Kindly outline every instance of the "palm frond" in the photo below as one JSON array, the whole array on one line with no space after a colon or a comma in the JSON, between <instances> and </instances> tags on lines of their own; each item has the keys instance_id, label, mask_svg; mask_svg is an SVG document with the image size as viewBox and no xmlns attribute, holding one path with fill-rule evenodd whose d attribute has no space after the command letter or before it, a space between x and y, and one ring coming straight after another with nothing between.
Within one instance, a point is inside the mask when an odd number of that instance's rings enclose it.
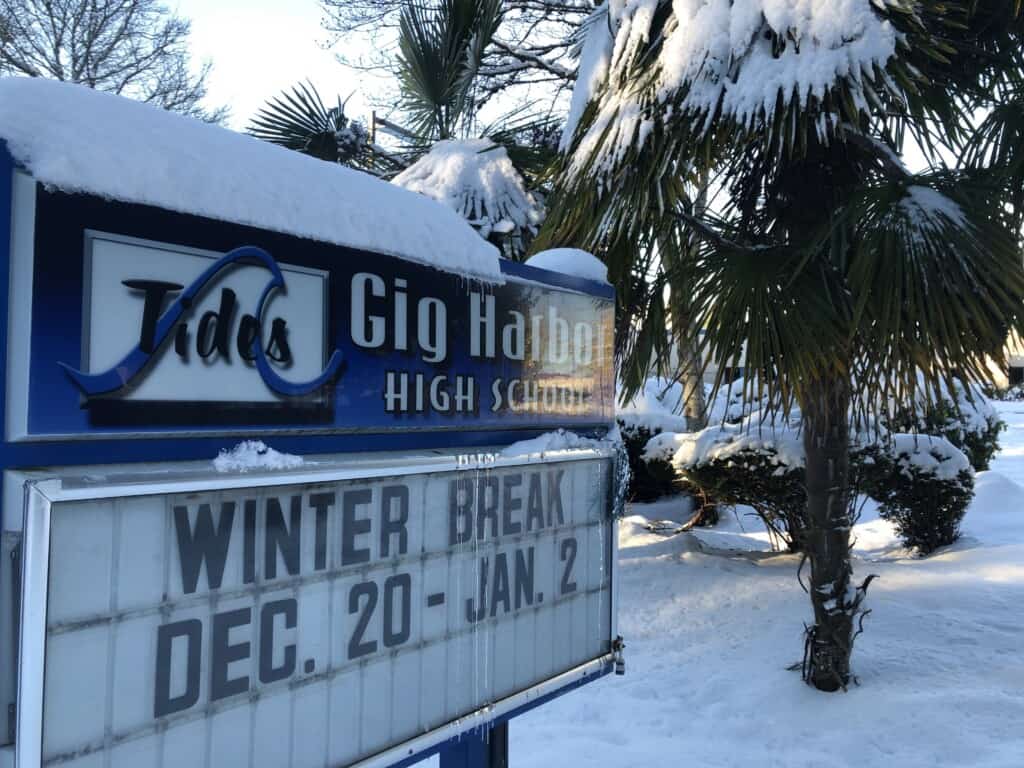
<instances>
[{"instance_id":1,"label":"palm frond","mask_svg":"<svg viewBox=\"0 0 1024 768\"><path fill-rule=\"evenodd\" d=\"M956 379L979 383L987 379L989 360L1002 364L1008 331L1023 328L1024 267L1014 232L1006 216L1000 213L1000 189L985 181L962 175L930 175L862 189L841 215L854 223L855 241L847 281L855 308L853 325L860 364L859 385L872 402L887 402L913 391L920 374L933 395Z\"/></svg>"},{"instance_id":2,"label":"palm frond","mask_svg":"<svg viewBox=\"0 0 1024 768\"><path fill-rule=\"evenodd\" d=\"M532 186L541 186L545 175L558 159L557 144L561 128L561 121L555 117L534 115L521 110L503 115L491 124L482 129L481 134L495 143L504 147L517 170L525 176Z\"/></svg>"},{"instance_id":3,"label":"palm frond","mask_svg":"<svg viewBox=\"0 0 1024 768\"><path fill-rule=\"evenodd\" d=\"M371 144L367 130L360 122L350 119L345 113L346 99L337 98L335 106L327 107L312 83L300 83L292 88L269 100L251 120L247 132L254 137L325 161L343 164L384 177L389 177L399 172L411 161L401 151L393 153Z\"/></svg>"},{"instance_id":4,"label":"palm frond","mask_svg":"<svg viewBox=\"0 0 1024 768\"><path fill-rule=\"evenodd\" d=\"M984 170L993 181L1000 180L1004 183L1006 197L1014 212L1014 217L1018 230L1024 223L1024 57L1021 64L1003 84L999 101L983 107L984 117L965 146L964 167L978 171Z\"/></svg>"},{"instance_id":5,"label":"palm frond","mask_svg":"<svg viewBox=\"0 0 1024 768\"><path fill-rule=\"evenodd\" d=\"M441 140L456 137L461 126L471 121L474 112L473 89L484 51L491 41L502 19L502 3L498 0L440 0L436 3L409 2L403 8L400 16L397 66L396 70L401 94L401 107L411 131L431 140Z\"/></svg>"},{"instance_id":6,"label":"palm frond","mask_svg":"<svg viewBox=\"0 0 1024 768\"><path fill-rule=\"evenodd\" d=\"M349 124L344 112L344 105L339 98L338 106L331 108L326 107L313 83L300 83L271 100L256 113L247 131L254 137L332 162L338 160L335 133Z\"/></svg>"}]
</instances>

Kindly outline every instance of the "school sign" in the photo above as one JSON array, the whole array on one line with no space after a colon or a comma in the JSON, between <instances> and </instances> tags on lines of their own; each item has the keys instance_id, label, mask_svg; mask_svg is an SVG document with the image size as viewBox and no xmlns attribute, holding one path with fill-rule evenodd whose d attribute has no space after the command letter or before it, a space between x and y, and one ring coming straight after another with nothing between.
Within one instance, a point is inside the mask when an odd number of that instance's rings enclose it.
<instances>
[{"instance_id":1,"label":"school sign","mask_svg":"<svg viewBox=\"0 0 1024 768\"><path fill-rule=\"evenodd\" d=\"M0 730L0 766L16 768L118 766L397 766L439 751L445 764L488 765L482 738L499 723L610 671L616 654L614 501L619 490L614 451L602 440L568 440L554 452L507 446L562 427L597 439L613 424L613 293L605 284L504 262L500 282L468 278L393 255L60 187L37 177L0 143L0 277L3 407L0 599L0 701L8 721ZM216 472L211 458L251 437L301 458L247 472Z\"/></svg>"}]
</instances>

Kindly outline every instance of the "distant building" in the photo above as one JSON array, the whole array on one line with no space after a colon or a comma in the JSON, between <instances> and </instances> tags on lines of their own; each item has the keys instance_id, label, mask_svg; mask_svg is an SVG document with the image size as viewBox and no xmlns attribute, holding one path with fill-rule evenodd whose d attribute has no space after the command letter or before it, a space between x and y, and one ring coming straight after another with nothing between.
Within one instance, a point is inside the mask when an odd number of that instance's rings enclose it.
<instances>
[{"instance_id":1,"label":"distant building","mask_svg":"<svg viewBox=\"0 0 1024 768\"><path fill-rule=\"evenodd\" d=\"M1007 345L1007 356L1008 366L1006 370L994 370L995 380L995 385L999 387L1012 386L1024 384L1024 341L1015 333L1010 336Z\"/></svg>"}]
</instances>

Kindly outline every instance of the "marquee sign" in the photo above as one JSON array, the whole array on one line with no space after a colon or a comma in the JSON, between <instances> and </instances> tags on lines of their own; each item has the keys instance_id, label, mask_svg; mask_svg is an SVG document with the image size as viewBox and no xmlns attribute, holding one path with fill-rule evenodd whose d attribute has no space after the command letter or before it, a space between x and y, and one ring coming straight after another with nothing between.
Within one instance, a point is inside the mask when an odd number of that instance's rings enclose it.
<instances>
[{"instance_id":1,"label":"marquee sign","mask_svg":"<svg viewBox=\"0 0 1024 768\"><path fill-rule=\"evenodd\" d=\"M165 211L48 190L23 175L15 173L12 338L19 363L10 371L12 389L25 395L12 400L7 433L10 440L295 432L337 435L400 432L404 434L606 426L614 418L613 303L609 286L508 263L503 286L464 280L403 260Z\"/></svg>"},{"instance_id":2,"label":"marquee sign","mask_svg":"<svg viewBox=\"0 0 1024 768\"><path fill-rule=\"evenodd\" d=\"M54 188L20 170L0 139L0 407L0 713L0 768L320 767L393 768L440 751L443 766L485 763L456 757L510 717L611 671L615 652L616 524L612 501L621 497L618 459L605 440L571 441L585 447L539 454L507 451L508 444L562 428L600 439L614 423L614 295L609 285L509 262L501 263L503 282L483 283L400 258L200 216ZM246 437L300 457L293 469L219 475L211 460Z\"/></svg>"},{"instance_id":3,"label":"marquee sign","mask_svg":"<svg viewBox=\"0 0 1024 768\"><path fill-rule=\"evenodd\" d=\"M612 581L614 541L610 516L611 461L599 452L580 451L553 462L489 458L472 467L444 460L376 466L371 474L354 467L317 470L318 475L219 480L217 491L197 478L146 485L136 476L130 486L58 479L30 487L26 535L27 596L22 687L37 685L43 696L21 701L17 742L22 766L293 766L389 765L432 738L436 743L466 718L495 716L528 700L527 692L560 675L577 682L606 668L613 630Z\"/></svg>"}]
</instances>

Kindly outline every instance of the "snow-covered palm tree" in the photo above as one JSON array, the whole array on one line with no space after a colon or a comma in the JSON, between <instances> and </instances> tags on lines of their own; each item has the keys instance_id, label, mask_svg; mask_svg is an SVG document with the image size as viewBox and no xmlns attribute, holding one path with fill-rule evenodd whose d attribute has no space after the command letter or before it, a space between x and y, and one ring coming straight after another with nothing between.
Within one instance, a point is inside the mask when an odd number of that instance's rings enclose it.
<instances>
[{"instance_id":1,"label":"snow-covered palm tree","mask_svg":"<svg viewBox=\"0 0 1024 768\"><path fill-rule=\"evenodd\" d=\"M984 380L986 355L1001 360L1008 328L1021 329L1024 277L1004 154L1024 166L1020 135L991 128L992 140L971 142L975 109L994 93L992 82L1019 84L1022 27L1017 0L609 0L588 34L556 193L552 197L540 245L575 245L603 253L614 276L634 278L639 249L655 229L682 222L700 246L683 252L673 268L690 282L692 304L708 355L725 365L745 347L749 385L768 389L768 401L802 410L807 482L807 549L814 620L807 630L804 677L822 691L843 688L850 680L850 656L866 590L854 586L850 561L851 496L848 453L850 423L866 404L906 401L922 371L927 387L935 392L955 378ZM975 161L912 174L899 159L908 142ZM728 200L702 215L690 191L707 177Z\"/></svg>"},{"instance_id":2,"label":"snow-covered palm tree","mask_svg":"<svg viewBox=\"0 0 1024 768\"><path fill-rule=\"evenodd\" d=\"M523 177L514 166L505 148L490 139L443 140L434 143L428 152L391 180L394 184L430 197L451 207L484 237L501 247L507 257L514 258L525 252L525 242L535 234L543 218L543 207L537 195L528 189Z\"/></svg>"},{"instance_id":3,"label":"snow-covered palm tree","mask_svg":"<svg viewBox=\"0 0 1024 768\"><path fill-rule=\"evenodd\" d=\"M483 56L503 17L501 0L439 0L433 3L409 2L402 7L396 67L401 96L400 108L414 162L392 182L446 203L465 218L484 237L497 243L507 256L515 258L523 255L543 216L541 195L531 188L524 171L538 172L550 155L541 148L524 146L517 139L538 125L530 120L511 121L500 128L480 128L478 76Z\"/></svg>"}]
</instances>

